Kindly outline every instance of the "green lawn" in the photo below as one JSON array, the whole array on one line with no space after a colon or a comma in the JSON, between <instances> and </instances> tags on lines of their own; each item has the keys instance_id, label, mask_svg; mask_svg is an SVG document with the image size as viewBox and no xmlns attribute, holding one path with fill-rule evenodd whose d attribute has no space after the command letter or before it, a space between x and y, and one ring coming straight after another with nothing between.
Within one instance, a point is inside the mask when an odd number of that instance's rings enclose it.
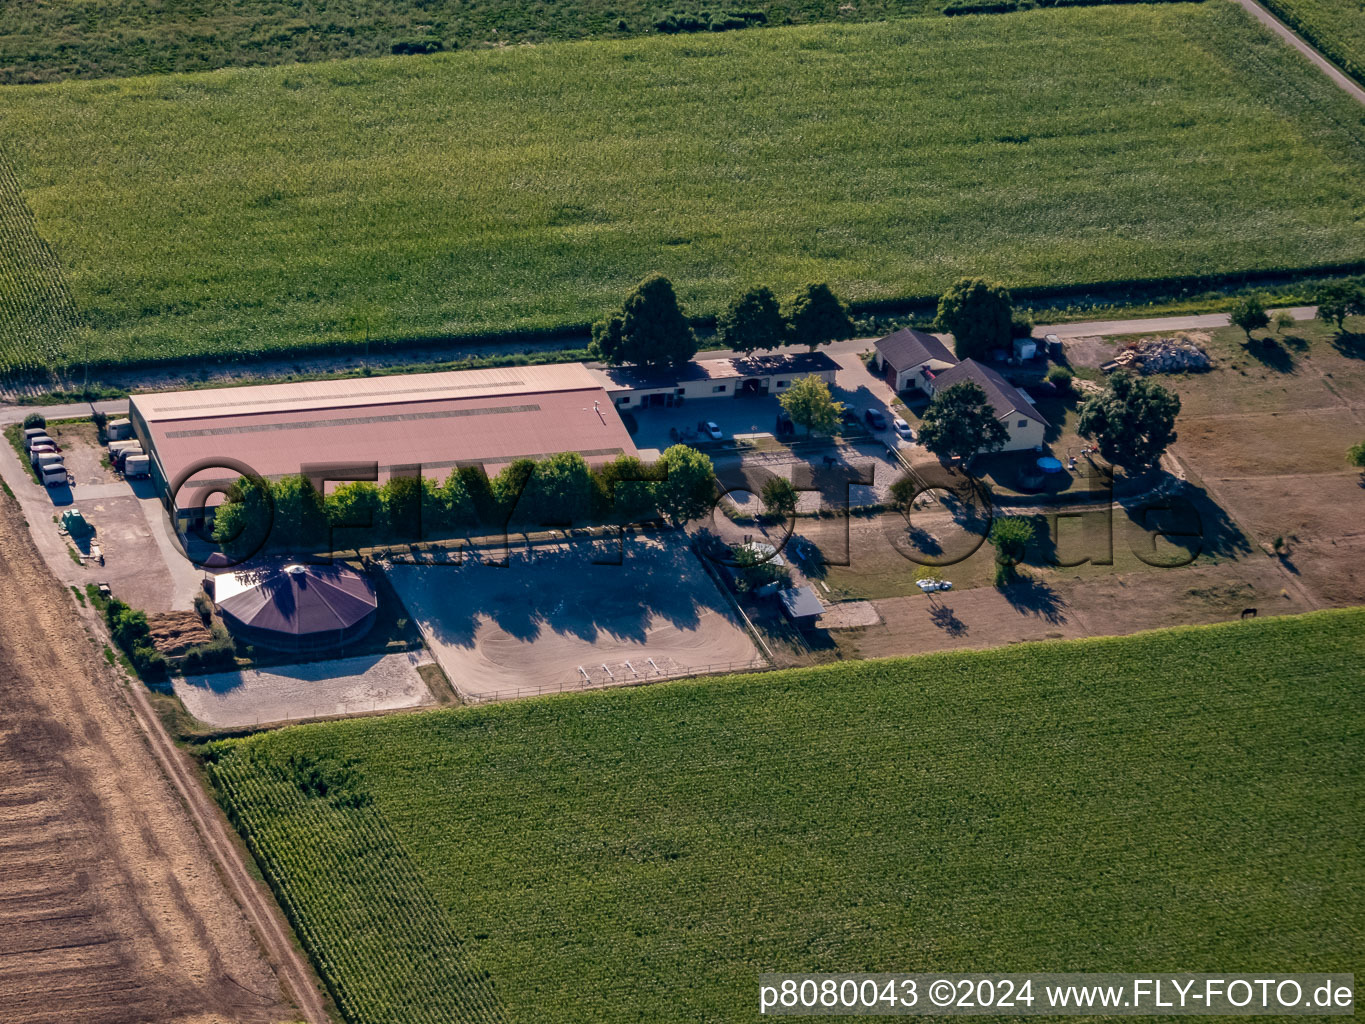
<instances>
[{"instance_id":1,"label":"green lawn","mask_svg":"<svg viewBox=\"0 0 1365 1024\"><path fill-rule=\"evenodd\" d=\"M1365 85L1365 5L1359 0L1263 0L1265 5L1320 51L1358 81Z\"/></svg>"},{"instance_id":2,"label":"green lawn","mask_svg":"<svg viewBox=\"0 0 1365 1024\"><path fill-rule=\"evenodd\" d=\"M755 280L788 294L808 279L829 279L851 301L934 295L959 274L989 272L1015 285L1086 283L1261 268L1293 268L1359 258L1365 251L1365 129L1358 109L1307 64L1226 2L1130 6L639 39L0 89L0 137L40 228L63 264L98 362L248 354L348 338L413 339L582 324L603 315L650 269L671 275L691 313L710 313Z\"/></svg>"},{"instance_id":3,"label":"green lawn","mask_svg":"<svg viewBox=\"0 0 1365 1024\"><path fill-rule=\"evenodd\" d=\"M0 84L211 69L229 66L275 64L388 54L396 41L438 39L446 49L652 33L655 20L670 12L762 11L770 24L871 20L914 14L937 14L946 0L861 0L855 6L838 0L747 0L743 3L649 0L545 0L532 4L506 0L236 0L175 0L10 0L0 8Z\"/></svg>"},{"instance_id":4,"label":"green lawn","mask_svg":"<svg viewBox=\"0 0 1365 1024\"><path fill-rule=\"evenodd\" d=\"M1365 611L1351 610L1139 635L872 662L288 729L218 746L209 773L353 1023L441 1020L694 1022L750 1019L759 971L1353 970L1365 952L1361 914L1365 744L1360 724Z\"/></svg>"}]
</instances>

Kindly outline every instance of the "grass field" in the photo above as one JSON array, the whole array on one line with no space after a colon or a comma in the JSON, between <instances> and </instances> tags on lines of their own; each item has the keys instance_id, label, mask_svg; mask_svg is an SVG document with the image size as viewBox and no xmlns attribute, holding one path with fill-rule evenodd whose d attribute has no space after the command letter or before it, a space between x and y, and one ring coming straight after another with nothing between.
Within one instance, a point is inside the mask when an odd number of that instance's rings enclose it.
<instances>
[{"instance_id":1,"label":"grass field","mask_svg":"<svg viewBox=\"0 0 1365 1024\"><path fill-rule=\"evenodd\" d=\"M558 1022L739 1020L753 1013L758 972L772 970L1143 970L1351 970L1364 952L1360 908L1365 872L1355 838L1362 826L1361 658L1365 656L1365 611L1354 610L1151 634L882 661L291 729L218 746L210 775L353 1023L460 1019Z\"/></svg>"},{"instance_id":2,"label":"grass field","mask_svg":"<svg viewBox=\"0 0 1365 1024\"><path fill-rule=\"evenodd\" d=\"M1365 85L1365 6L1358 0L1263 0L1264 4L1320 51L1358 81Z\"/></svg>"},{"instance_id":3,"label":"grass field","mask_svg":"<svg viewBox=\"0 0 1365 1024\"><path fill-rule=\"evenodd\" d=\"M921 13L937 14L944 0L863 0L855 6L835 0L754 0L735 4L656 0L590 0L574 3L552 0L531 4L502 0L384 0L383 4L351 0L182 0L172 4L144 0L13 0L0 7L0 84L213 69L230 66L275 64L388 54L396 41L435 38L447 49L648 33L659 16L677 10L718 12L739 9L764 12L770 24L867 20Z\"/></svg>"},{"instance_id":4,"label":"grass field","mask_svg":"<svg viewBox=\"0 0 1365 1024\"><path fill-rule=\"evenodd\" d=\"M1300 58L1222 2L1131 6L628 40L0 89L0 137L40 228L61 260L99 362L266 352L334 340L411 339L586 323L606 313L647 270L674 278L691 313L711 313L753 280L789 294L805 279L829 279L851 301L934 295L959 274L989 272L1015 285L1086 283L1357 260L1365 250L1365 129L1358 110Z\"/></svg>"}]
</instances>

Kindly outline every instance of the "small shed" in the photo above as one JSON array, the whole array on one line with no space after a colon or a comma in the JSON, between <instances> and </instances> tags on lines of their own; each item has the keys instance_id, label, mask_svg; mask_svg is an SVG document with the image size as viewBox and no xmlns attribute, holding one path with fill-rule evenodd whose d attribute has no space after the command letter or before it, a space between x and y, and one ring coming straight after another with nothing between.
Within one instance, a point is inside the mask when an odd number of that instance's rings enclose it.
<instances>
[{"instance_id":1,"label":"small shed","mask_svg":"<svg viewBox=\"0 0 1365 1024\"><path fill-rule=\"evenodd\" d=\"M133 428L129 418L121 418L108 421L106 425L106 437L111 441L127 440L133 436Z\"/></svg>"},{"instance_id":2,"label":"small shed","mask_svg":"<svg viewBox=\"0 0 1365 1024\"><path fill-rule=\"evenodd\" d=\"M802 627L810 626L824 613L825 608L812 587L808 585L782 590L778 596L784 611L793 624Z\"/></svg>"}]
</instances>

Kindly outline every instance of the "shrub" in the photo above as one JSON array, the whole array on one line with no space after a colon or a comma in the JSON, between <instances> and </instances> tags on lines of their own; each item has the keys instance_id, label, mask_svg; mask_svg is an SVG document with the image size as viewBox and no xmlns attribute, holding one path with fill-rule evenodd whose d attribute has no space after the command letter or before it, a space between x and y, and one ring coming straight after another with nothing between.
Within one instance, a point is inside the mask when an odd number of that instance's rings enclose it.
<instances>
[{"instance_id":1,"label":"shrub","mask_svg":"<svg viewBox=\"0 0 1365 1024\"><path fill-rule=\"evenodd\" d=\"M46 427L46 418L37 412L27 414L23 421L23 429L42 428Z\"/></svg>"},{"instance_id":2,"label":"shrub","mask_svg":"<svg viewBox=\"0 0 1365 1024\"><path fill-rule=\"evenodd\" d=\"M795 514L799 496L794 485L785 478L776 476L766 481L761 490L761 498L765 511L772 516L787 519Z\"/></svg>"},{"instance_id":3,"label":"shrub","mask_svg":"<svg viewBox=\"0 0 1365 1024\"><path fill-rule=\"evenodd\" d=\"M1070 394L1074 389L1074 375L1069 368L1062 366L1053 366L1047 372L1045 380L1052 385L1057 392L1064 394Z\"/></svg>"},{"instance_id":4,"label":"shrub","mask_svg":"<svg viewBox=\"0 0 1365 1024\"><path fill-rule=\"evenodd\" d=\"M431 37L396 40L391 44L391 53L399 55L416 55L436 53L444 49L443 43L439 38Z\"/></svg>"}]
</instances>

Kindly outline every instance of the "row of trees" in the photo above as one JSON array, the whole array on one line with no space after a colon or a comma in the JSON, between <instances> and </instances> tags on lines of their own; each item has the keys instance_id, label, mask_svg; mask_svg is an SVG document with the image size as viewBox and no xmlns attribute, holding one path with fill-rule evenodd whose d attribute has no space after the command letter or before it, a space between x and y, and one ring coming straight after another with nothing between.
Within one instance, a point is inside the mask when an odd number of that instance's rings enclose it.
<instances>
[{"instance_id":1,"label":"row of trees","mask_svg":"<svg viewBox=\"0 0 1365 1024\"><path fill-rule=\"evenodd\" d=\"M736 298L717 318L718 334L726 347L745 354L791 345L804 345L813 351L820 345L853 337L854 327L846 306L825 283L807 285L783 307L769 287L755 287ZM656 273L643 279L626 298L620 309L592 326L591 350L594 357L613 365L629 364L649 368L671 368L689 361L697 352L697 340L669 279Z\"/></svg>"},{"instance_id":2,"label":"row of trees","mask_svg":"<svg viewBox=\"0 0 1365 1024\"><path fill-rule=\"evenodd\" d=\"M1357 279L1328 282L1320 288L1315 298L1319 316L1322 320L1333 323L1339 332L1343 330L1346 317L1365 315L1365 284ZM1230 318L1232 324L1242 329L1248 340L1252 341L1252 332L1270 327L1271 319L1264 296L1252 293L1240 299L1231 309ZM1276 317L1279 326L1287 326L1293 323L1293 317L1283 309Z\"/></svg>"},{"instance_id":3,"label":"row of trees","mask_svg":"<svg viewBox=\"0 0 1365 1024\"><path fill-rule=\"evenodd\" d=\"M674 445L653 465L627 455L593 469L578 453L559 453L543 460L517 459L491 479L480 466L458 467L442 480L429 476L394 476L381 485L366 480L342 483L324 496L307 477L295 475L268 482L241 478L233 484L214 518L213 540L240 558L266 545L287 550L322 550L332 546L335 537L350 546L391 542L406 543L473 532L589 523L632 522L661 518L680 524L708 513L714 499L713 466L708 456L686 445Z\"/></svg>"}]
</instances>

